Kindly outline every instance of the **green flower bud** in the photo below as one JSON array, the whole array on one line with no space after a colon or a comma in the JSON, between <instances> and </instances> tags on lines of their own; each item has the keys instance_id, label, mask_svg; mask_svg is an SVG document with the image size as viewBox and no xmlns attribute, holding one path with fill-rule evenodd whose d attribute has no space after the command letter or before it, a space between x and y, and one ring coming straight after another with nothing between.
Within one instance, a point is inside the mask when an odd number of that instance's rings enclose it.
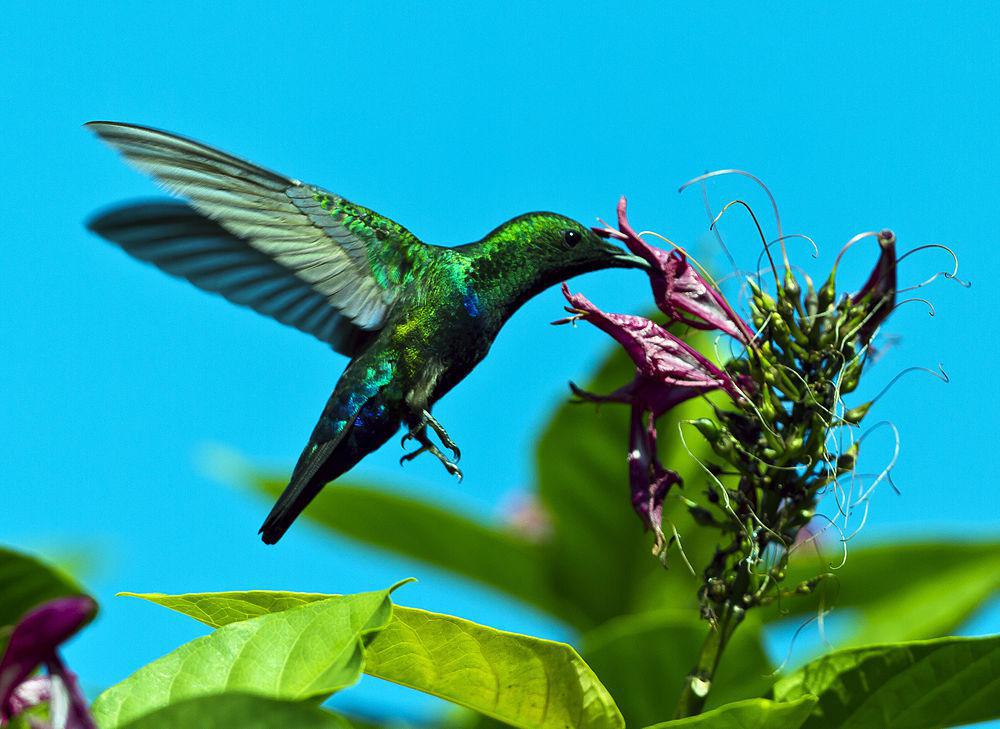
<instances>
[{"instance_id":1,"label":"green flower bud","mask_svg":"<svg viewBox=\"0 0 1000 729\"><path fill-rule=\"evenodd\" d=\"M844 413L843 418L846 422L857 424L867 415L874 402L868 402L853 408Z\"/></svg>"},{"instance_id":2,"label":"green flower bud","mask_svg":"<svg viewBox=\"0 0 1000 729\"><path fill-rule=\"evenodd\" d=\"M708 418L699 418L692 421L692 424L705 439L708 443L717 443L722 433L717 422Z\"/></svg>"}]
</instances>

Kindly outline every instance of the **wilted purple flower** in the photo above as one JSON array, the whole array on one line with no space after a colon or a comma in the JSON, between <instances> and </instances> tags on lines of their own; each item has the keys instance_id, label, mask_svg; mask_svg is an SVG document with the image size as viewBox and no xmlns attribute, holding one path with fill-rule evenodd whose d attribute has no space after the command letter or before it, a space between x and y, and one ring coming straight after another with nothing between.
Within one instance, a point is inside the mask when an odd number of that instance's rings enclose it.
<instances>
[{"instance_id":1,"label":"wilted purple flower","mask_svg":"<svg viewBox=\"0 0 1000 729\"><path fill-rule=\"evenodd\" d=\"M66 668L57 652L58 647L87 623L96 612L96 604L87 596L75 596L54 599L37 607L23 616L13 630L0 663L0 726L5 726L9 720L29 707L58 693L66 699L67 715L59 725L68 729L95 729L95 725L89 713L85 699L73 673ZM32 674L43 663L49 672L46 678L31 678Z\"/></svg>"},{"instance_id":2,"label":"wilted purple flower","mask_svg":"<svg viewBox=\"0 0 1000 729\"><path fill-rule=\"evenodd\" d=\"M628 459L630 489L633 508L647 529L652 530L654 534L653 554L662 555L666 542L662 527L662 516L663 504L671 487L682 480L677 473L664 467L659 460L657 452L657 437L654 414L644 408L640 402L634 402L631 407L630 444Z\"/></svg>"},{"instance_id":3,"label":"wilted purple flower","mask_svg":"<svg viewBox=\"0 0 1000 729\"><path fill-rule=\"evenodd\" d=\"M619 231L608 228L592 228L596 234L624 242L631 252L647 261L651 267L649 274L657 306L672 319L702 330L719 329L746 345L750 345L754 338L752 330L732 308L721 294L700 275L681 250L675 249L668 251L647 244L628 223L626 211L627 203L624 195L619 201L617 210Z\"/></svg>"},{"instance_id":4,"label":"wilted purple flower","mask_svg":"<svg viewBox=\"0 0 1000 729\"><path fill-rule=\"evenodd\" d=\"M669 331L643 317L607 313L600 310L581 294L571 294L564 283L563 292L570 304L567 310L574 316L556 323L563 323L582 318L606 332L622 345L636 366L636 375L632 382L608 395L594 395L571 385L577 395L595 402L621 402L631 405L630 442L628 460L633 507L646 527L655 533L654 553L659 554L665 545L665 536L661 528L663 502L671 486L680 481L678 474L664 467L657 457L655 419L673 407L695 396L720 388L735 399L741 398L741 386L727 373Z\"/></svg>"},{"instance_id":5,"label":"wilted purple flower","mask_svg":"<svg viewBox=\"0 0 1000 729\"><path fill-rule=\"evenodd\" d=\"M853 304L867 304L867 317L858 332L862 342L867 343L881 324L889 315L894 307L897 284L897 261L895 248L896 238L891 230L886 229L877 234L877 238L881 251L877 262L868 279L859 291L850 298Z\"/></svg>"}]
</instances>

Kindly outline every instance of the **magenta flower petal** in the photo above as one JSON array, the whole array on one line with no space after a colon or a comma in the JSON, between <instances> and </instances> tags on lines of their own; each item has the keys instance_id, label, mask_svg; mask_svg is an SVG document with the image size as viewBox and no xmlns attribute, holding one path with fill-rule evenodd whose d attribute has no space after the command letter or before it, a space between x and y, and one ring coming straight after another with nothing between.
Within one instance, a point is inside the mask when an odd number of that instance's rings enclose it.
<instances>
[{"instance_id":1,"label":"magenta flower petal","mask_svg":"<svg viewBox=\"0 0 1000 729\"><path fill-rule=\"evenodd\" d=\"M94 725L86 712L86 705L84 701L82 708L75 705L84 700L78 688L74 689L76 682L64 667L57 655L57 648L87 623L96 612L96 604L87 596L76 596L55 599L43 604L24 615L13 630L0 663L0 721L7 721L17 713L14 695L40 665L47 664L51 676L59 676L70 692L71 707L70 716L79 715L81 711L85 719L83 723L78 722L67 724L67 729L88 729Z\"/></svg>"},{"instance_id":2,"label":"magenta flower petal","mask_svg":"<svg viewBox=\"0 0 1000 729\"><path fill-rule=\"evenodd\" d=\"M618 231L608 228L593 230L600 235L612 237L625 243L631 252L647 261L651 265L650 278L657 307L673 319L699 329L717 329L732 336L746 345L750 345L754 338L752 330L732 308L721 294L702 277L680 250L667 251L647 244L629 224L626 213L627 203L623 195L618 204Z\"/></svg>"},{"instance_id":3,"label":"magenta flower petal","mask_svg":"<svg viewBox=\"0 0 1000 729\"><path fill-rule=\"evenodd\" d=\"M626 403L632 407L628 461L632 506L647 529L655 532L654 553L662 556L667 541L662 528L663 503L671 487L681 482L678 474L664 467L657 457L655 419L689 398L721 388L736 400L749 384L742 376L736 380L697 351L662 327L643 317L607 313L600 310L581 294L571 294L564 283L563 292L570 305L567 309L573 316L557 324L583 318L607 333L622 345L636 366L636 374L632 382L605 396L585 392L571 383L574 394L589 401Z\"/></svg>"},{"instance_id":4,"label":"magenta flower petal","mask_svg":"<svg viewBox=\"0 0 1000 729\"><path fill-rule=\"evenodd\" d=\"M896 239L892 230L883 230L877 235L881 251L878 260L868 279L859 291L850 298L853 303L867 302L869 315L859 331L861 341L867 343L881 324L890 314L894 306L897 287L897 261L895 247Z\"/></svg>"},{"instance_id":5,"label":"magenta flower petal","mask_svg":"<svg viewBox=\"0 0 1000 729\"><path fill-rule=\"evenodd\" d=\"M581 294L571 294L564 283L562 291L571 305L570 310L607 333L622 345L635 364L640 379L650 381L637 383L650 401L664 397L664 387L671 391L677 387L695 389L688 397L716 388L723 388L735 399L739 397L738 388L730 376L699 352L665 329L643 317L607 313L600 310ZM663 407L654 408L660 414L687 397L683 397L671 403L680 393L670 392Z\"/></svg>"},{"instance_id":6,"label":"magenta flower petal","mask_svg":"<svg viewBox=\"0 0 1000 729\"><path fill-rule=\"evenodd\" d=\"M654 554L660 554L667 543L662 528L662 517L663 503L672 486L680 482L678 474L663 467L658 458L656 450L656 442L655 417L647 414L640 406L633 404L630 431L630 445L628 457L631 496L633 508L647 529L654 532Z\"/></svg>"}]
</instances>

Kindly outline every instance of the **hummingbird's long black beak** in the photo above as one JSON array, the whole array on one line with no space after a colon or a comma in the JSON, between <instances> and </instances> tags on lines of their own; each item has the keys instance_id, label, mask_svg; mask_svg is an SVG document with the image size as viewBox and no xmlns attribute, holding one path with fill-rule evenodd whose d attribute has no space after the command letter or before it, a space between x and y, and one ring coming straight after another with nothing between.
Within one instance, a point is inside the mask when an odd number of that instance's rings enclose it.
<instances>
[{"instance_id":1,"label":"hummingbird's long black beak","mask_svg":"<svg viewBox=\"0 0 1000 729\"><path fill-rule=\"evenodd\" d=\"M622 267L631 268L637 268L649 272L651 268L650 264L642 258L609 244L608 248L616 262Z\"/></svg>"},{"instance_id":2,"label":"hummingbird's long black beak","mask_svg":"<svg viewBox=\"0 0 1000 729\"><path fill-rule=\"evenodd\" d=\"M652 270L651 265L644 259L635 255L613 243L603 229L591 228L592 235L596 238L599 246L613 258L618 267L631 268L637 268L648 272Z\"/></svg>"}]
</instances>

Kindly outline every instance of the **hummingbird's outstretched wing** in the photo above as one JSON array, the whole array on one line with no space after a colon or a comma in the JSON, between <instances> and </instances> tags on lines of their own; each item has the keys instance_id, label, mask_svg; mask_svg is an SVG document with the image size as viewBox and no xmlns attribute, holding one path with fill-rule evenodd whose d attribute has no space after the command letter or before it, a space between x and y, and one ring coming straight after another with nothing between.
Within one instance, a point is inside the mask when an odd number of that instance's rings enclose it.
<instances>
[{"instance_id":1,"label":"hummingbird's outstretched wing","mask_svg":"<svg viewBox=\"0 0 1000 729\"><path fill-rule=\"evenodd\" d=\"M123 208L92 220L90 226L131 253L199 286L309 332L347 354L354 354L354 345L366 332L379 329L429 248L395 222L326 191L283 176L188 139L154 129L115 122L90 122L86 126L173 192L187 198L191 208L142 205Z\"/></svg>"},{"instance_id":2,"label":"hummingbird's outstretched wing","mask_svg":"<svg viewBox=\"0 0 1000 729\"><path fill-rule=\"evenodd\" d=\"M375 333L360 329L331 305L328 299L305 281L264 253L257 250L184 202L176 200L152 200L124 204L98 214L88 222L89 229L116 244L137 259L154 264L164 272L187 280L204 290L219 294L231 302L249 307L284 324L308 333L329 344L339 353L353 357Z\"/></svg>"}]
</instances>

